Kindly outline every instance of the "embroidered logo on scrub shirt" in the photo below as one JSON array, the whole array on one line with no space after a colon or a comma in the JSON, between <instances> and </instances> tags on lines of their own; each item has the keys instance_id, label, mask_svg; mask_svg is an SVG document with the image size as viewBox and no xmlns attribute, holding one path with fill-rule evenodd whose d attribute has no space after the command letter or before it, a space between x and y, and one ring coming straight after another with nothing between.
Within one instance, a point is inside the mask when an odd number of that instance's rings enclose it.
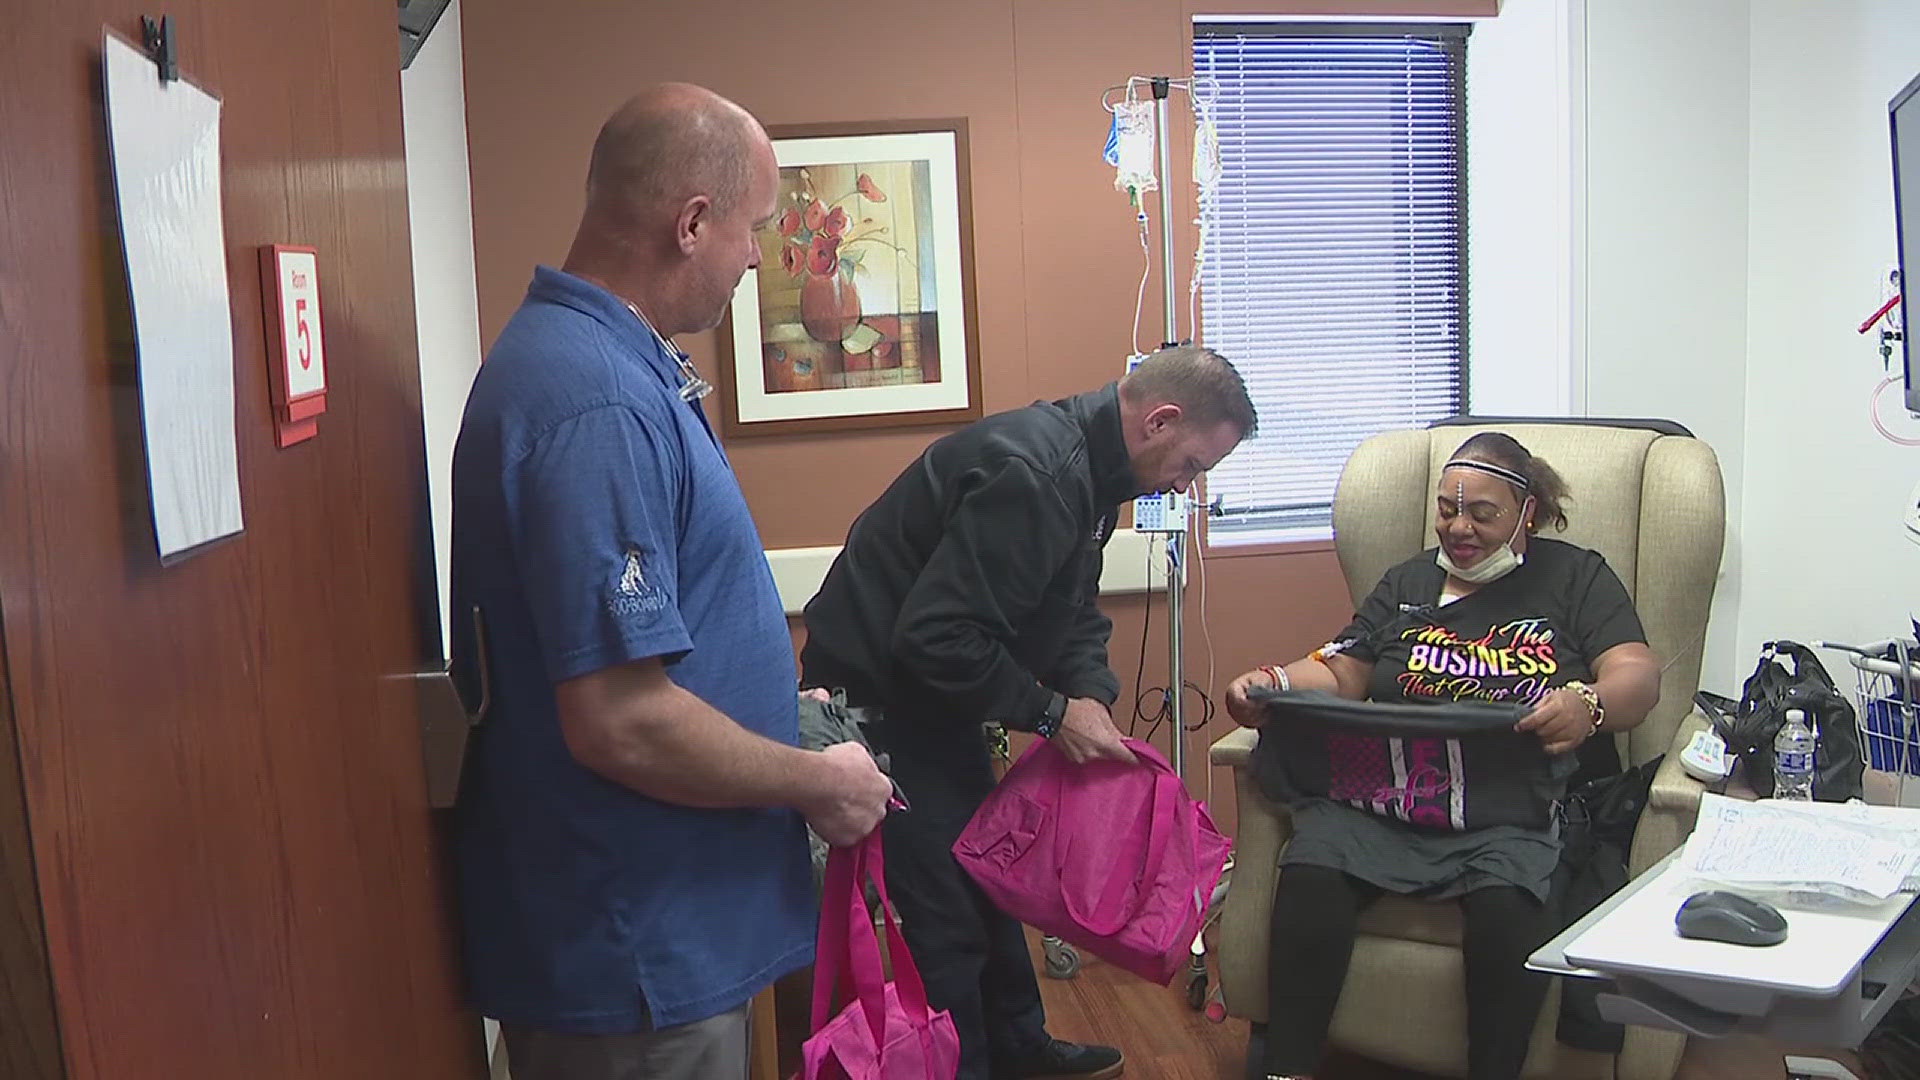
<instances>
[{"instance_id":1,"label":"embroidered logo on scrub shirt","mask_svg":"<svg viewBox=\"0 0 1920 1080\"><path fill-rule=\"evenodd\" d=\"M666 599L662 590L646 574L642 552L637 548L629 547L626 551L621 571L607 599L609 611L616 616L627 617L654 612L665 606Z\"/></svg>"}]
</instances>

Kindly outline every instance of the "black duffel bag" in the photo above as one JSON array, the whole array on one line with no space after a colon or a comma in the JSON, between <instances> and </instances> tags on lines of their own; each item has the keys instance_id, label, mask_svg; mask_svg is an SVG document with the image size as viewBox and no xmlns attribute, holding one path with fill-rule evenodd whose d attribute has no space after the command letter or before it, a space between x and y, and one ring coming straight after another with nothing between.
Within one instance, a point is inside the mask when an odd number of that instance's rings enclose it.
<instances>
[{"instance_id":1,"label":"black duffel bag","mask_svg":"<svg viewBox=\"0 0 1920 1080\"><path fill-rule=\"evenodd\" d=\"M1813 791L1816 801L1842 802L1861 796L1864 767L1854 709L1809 647L1795 642L1781 640L1765 643L1755 672L1745 681L1738 706L1731 717L1715 717L1714 726L1730 753L1738 756L1744 778L1758 796L1767 797L1774 793L1774 740L1790 708L1804 709L1817 734L1816 769Z\"/></svg>"}]
</instances>

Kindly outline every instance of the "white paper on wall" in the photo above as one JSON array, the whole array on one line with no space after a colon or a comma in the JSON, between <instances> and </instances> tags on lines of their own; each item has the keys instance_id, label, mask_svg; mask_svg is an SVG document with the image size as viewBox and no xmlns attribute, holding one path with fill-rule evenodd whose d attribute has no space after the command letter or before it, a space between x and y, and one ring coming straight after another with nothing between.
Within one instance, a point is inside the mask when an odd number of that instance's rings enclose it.
<instances>
[{"instance_id":1,"label":"white paper on wall","mask_svg":"<svg viewBox=\"0 0 1920 1080\"><path fill-rule=\"evenodd\" d=\"M220 100L182 79L162 84L156 64L140 50L108 31L102 39L110 152L132 308L149 484L158 549L163 563L184 556L203 544L240 532L243 528L236 446L233 348L220 185Z\"/></svg>"}]
</instances>

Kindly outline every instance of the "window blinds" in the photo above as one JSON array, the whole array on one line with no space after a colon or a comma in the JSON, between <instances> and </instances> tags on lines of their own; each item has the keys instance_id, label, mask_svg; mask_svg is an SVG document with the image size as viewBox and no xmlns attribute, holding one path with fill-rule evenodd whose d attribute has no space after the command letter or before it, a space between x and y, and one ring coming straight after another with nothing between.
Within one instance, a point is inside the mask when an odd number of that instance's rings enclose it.
<instances>
[{"instance_id":1,"label":"window blinds","mask_svg":"<svg viewBox=\"0 0 1920 1080\"><path fill-rule=\"evenodd\" d=\"M1208 493L1226 512L1209 524L1209 543L1218 546L1328 537L1334 488L1347 457L1364 438L1386 429L1416 426L1465 410L1465 26L1196 24L1193 70L1214 81L1222 174L1202 282L1203 342L1233 361L1247 380L1260 417L1259 433L1209 473Z\"/></svg>"}]
</instances>

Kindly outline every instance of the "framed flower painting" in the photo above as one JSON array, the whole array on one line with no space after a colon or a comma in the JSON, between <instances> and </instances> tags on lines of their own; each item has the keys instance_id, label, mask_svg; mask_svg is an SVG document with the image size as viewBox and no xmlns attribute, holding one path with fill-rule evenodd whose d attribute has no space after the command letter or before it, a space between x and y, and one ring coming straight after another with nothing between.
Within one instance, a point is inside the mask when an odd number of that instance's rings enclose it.
<instances>
[{"instance_id":1,"label":"framed flower painting","mask_svg":"<svg viewBox=\"0 0 1920 1080\"><path fill-rule=\"evenodd\" d=\"M964 422L981 416L974 291L966 121L948 120L772 127L781 180L774 218L760 234L760 266L743 276L720 332L723 432L733 436Z\"/></svg>"}]
</instances>

